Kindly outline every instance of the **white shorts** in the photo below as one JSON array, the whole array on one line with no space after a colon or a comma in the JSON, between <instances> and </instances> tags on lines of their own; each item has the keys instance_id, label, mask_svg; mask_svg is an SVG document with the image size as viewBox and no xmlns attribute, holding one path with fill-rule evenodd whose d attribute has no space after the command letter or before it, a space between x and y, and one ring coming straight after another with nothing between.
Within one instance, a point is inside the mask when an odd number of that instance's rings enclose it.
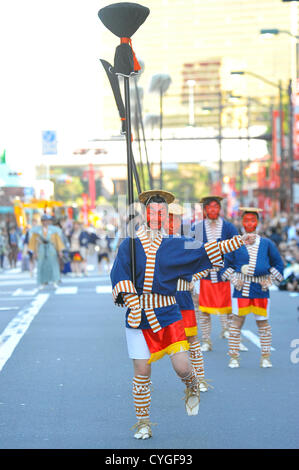
<instances>
[{"instance_id":1,"label":"white shorts","mask_svg":"<svg viewBox=\"0 0 299 470\"><path fill-rule=\"evenodd\" d=\"M151 355L143 334L141 329L125 328L126 334L127 345L129 358L134 359L149 359Z\"/></svg>"},{"instance_id":2,"label":"white shorts","mask_svg":"<svg viewBox=\"0 0 299 470\"><path fill-rule=\"evenodd\" d=\"M267 315L265 316L254 314L256 322L257 321L259 321L268 320L270 316L270 299L268 299L267 306ZM232 314L239 316L238 301L238 299L236 298L232 298ZM244 315L245 318L248 315ZM253 313L252 311L251 313Z\"/></svg>"}]
</instances>

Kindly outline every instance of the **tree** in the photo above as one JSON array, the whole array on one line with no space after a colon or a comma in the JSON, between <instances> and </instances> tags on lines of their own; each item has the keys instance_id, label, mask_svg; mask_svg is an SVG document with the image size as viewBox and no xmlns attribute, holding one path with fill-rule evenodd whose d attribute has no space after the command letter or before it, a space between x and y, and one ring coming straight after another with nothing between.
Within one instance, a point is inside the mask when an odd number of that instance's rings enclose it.
<instances>
[{"instance_id":1,"label":"tree","mask_svg":"<svg viewBox=\"0 0 299 470\"><path fill-rule=\"evenodd\" d=\"M163 189L167 190L175 194L176 198L182 203L187 202L193 203L198 202L201 197L209 192L209 178L208 169L196 163L192 164L179 164L178 169L173 171L169 170L165 170L163 173L163 179L164 185Z\"/></svg>"},{"instance_id":2,"label":"tree","mask_svg":"<svg viewBox=\"0 0 299 470\"><path fill-rule=\"evenodd\" d=\"M55 198L64 202L73 201L74 201L78 198L82 196L81 195L84 191L84 187L79 177L72 177L72 181L67 183L61 182L60 182L56 180L54 184L54 190Z\"/></svg>"}]
</instances>

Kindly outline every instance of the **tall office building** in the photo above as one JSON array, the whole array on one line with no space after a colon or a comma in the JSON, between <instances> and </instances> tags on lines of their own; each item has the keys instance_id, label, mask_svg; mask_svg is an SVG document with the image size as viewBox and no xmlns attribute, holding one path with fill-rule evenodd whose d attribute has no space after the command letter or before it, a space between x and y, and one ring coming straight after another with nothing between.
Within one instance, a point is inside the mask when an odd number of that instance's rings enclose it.
<instances>
[{"instance_id":1,"label":"tall office building","mask_svg":"<svg viewBox=\"0 0 299 470\"><path fill-rule=\"evenodd\" d=\"M225 101L231 93L235 95L256 98L267 103L277 103L278 89L251 75L231 76L230 71L248 71L276 84L281 80L285 90L290 78L296 77L296 41L289 33L298 34L297 2L285 2L279 0L195 0L146 0L138 2L150 8L150 14L146 21L132 38L133 46L137 56L146 65L138 83L144 89L143 114L159 114L159 96L148 92L151 77L158 73L169 74L172 81L163 101L164 126L178 127L187 125L190 118L190 93L193 93L194 105L194 117L196 125L215 125L215 121L209 119L207 110L218 107L219 92ZM103 77L103 88L105 95L103 110L105 129L117 131L120 127L117 113L107 79ZM113 63L114 51L120 41L102 26L101 57ZM260 34L260 29L279 29L280 33L270 38ZM109 0L102 2L101 7L113 3Z\"/></svg>"}]
</instances>

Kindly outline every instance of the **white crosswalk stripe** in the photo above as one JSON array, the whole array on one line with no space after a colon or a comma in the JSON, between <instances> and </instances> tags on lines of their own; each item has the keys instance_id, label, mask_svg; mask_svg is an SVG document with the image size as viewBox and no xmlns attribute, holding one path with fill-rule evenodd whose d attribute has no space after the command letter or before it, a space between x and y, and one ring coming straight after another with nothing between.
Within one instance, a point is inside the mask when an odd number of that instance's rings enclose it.
<instances>
[{"instance_id":1,"label":"white crosswalk stripe","mask_svg":"<svg viewBox=\"0 0 299 470\"><path fill-rule=\"evenodd\" d=\"M12 307L0 307L0 311L4 311L15 310L19 310L19 307L14 306Z\"/></svg>"},{"instance_id":2,"label":"white crosswalk stripe","mask_svg":"<svg viewBox=\"0 0 299 470\"><path fill-rule=\"evenodd\" d=\"M112 295L112 287L109 285L104 286L98 285L100 286L96 286L96 293L100 294L104 293L108 293Z\"/></svg>"},{"instance_id":3,"label":"white crosswalk stripe","mask_svg":"<svg viewBox=\"0 0 299 470\"><path fill-rule=\"evenodd\" d=\"M69 286L65 287L60 287L56 288L55 293L55 295L72 294L77 294L78 292L78 287L76 286Z\"/></svg>"},{"instance_id":4,"label":"white crosswalk stripe","mask_svg":"<svg viewBox=\"0 0 299 470\"><path fill-rule=\"evenodd\" d=\"M76 286L72 285L61 285L55 288L52 286L47 286L41 291L46 292L51 295L51 294L58 295L73 295L90 293L101 294L105 294L112 295L112 288L110 284L108 285L97 285L93 287L88 287L88 288L83 285ZM40 292L38 288L30 289L22 288L18 288L11 291L0 291L0 296L1 300L7 299L8 301L10 297L21 299L25 299L31 297L36 297Z\"/></svg>"},{"instance_id":5,"label":"white crosswalk stripe","mask_svg":"<svg viewBox=\"0 0 299 470\"><path fill-rule=\"evenodd\" d=\"M12 354L15 348L35 317L39 312L44 304L48 300L49 294L40 294L32 300L29 306L25 307L21 310L18 313L11 321L0 335L0 372L3 367Z\"/></svg>"},{"instance_id":6,"label":"white crosswalk stripe","mask_svg":"<svg viewBox=\"0 0 299 470\"><path fill-rule=\"evenodd\" d=\"M39 290L36 288L32 290L28 290L20 288L18 288L13 292L12 296L35 296Z\"/></svg>"}]
</instances>

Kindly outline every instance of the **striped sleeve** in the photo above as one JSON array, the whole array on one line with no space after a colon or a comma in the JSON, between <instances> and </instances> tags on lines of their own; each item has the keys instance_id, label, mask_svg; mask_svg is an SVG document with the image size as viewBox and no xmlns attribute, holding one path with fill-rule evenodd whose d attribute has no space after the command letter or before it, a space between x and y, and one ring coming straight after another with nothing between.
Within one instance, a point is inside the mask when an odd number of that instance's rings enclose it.
<instances>
[{"instance_id":1,"label":"striped sleeve","mask_svg":"<svg viewBox=\"0 0 299 470\"><path fill-rule=\"evenodd\" d=\"M142 313L138 295L136 294L122 294L124 301L125 305L130 309L127 320L129 325L133 328L138 328L139 324L140 325Z\"/></svg>"},{"instance_id":2,"label":"striped sleeve","mask_svg":"<svg viewBox=\"0 0 299 470\"><path fill-rule=\"evenodd\" d=\"M233 268L230 267L228 268L223 272L222 271L221 277L223 281L230 280L235 272Z\"/></svg>"},{"instance_id":3,"label":"striped sleeve","mask_svg":"<svg viewBox=\"0 0 299 470\"><path fill-rule=\"evenodd\" d=\"M192 279L193 281L197 281L204 278L204 277L208 276L208 275L210 271L211 270L208 269L204 270L194 274Z\"/></svg>"},{"instance_id":4,"label":"striped sleeve","mask_svg":"<svg viewBox=\"0 0 299 470\"><path fill-rule=\"evenodd\" d=\"M230 253L238 249L245 244L240 234L235 236L229 239L220 241L218 243L219 249L222 255L224 255L228 253Z\"/></svg>"},{"instance_id":5,"label":"striped sleeve","mask_svg":"<svg viewBox=\"0 0 299 470\"><path fill-rule=\"evenodd\" d=\"M224 265L222 257L222 254L219 247L219 243L221 243L222 242L212 241L214 242L206 243L204 246L206 252L210 261L214 268L215 267L223 267Z\"/></svg>"},{"instance_id":6,"label":"striped sleeve","mask_svg":"<svg viewBox=\"0 0 299 470\"><path fill-rule=\"evenodd\" d=\"M178 279L177 286L177 290L178 292L183 291L190 291L190 282L187 281L182 279Z\"/></svg>"},{"instance_id":7,"label":"striped sleeve","mask_svg":"<svg viewBox=\"0 0 299 470\"><path fill-rule=\"evenodd\" d=\"M282 275L275 267L271 267L269 271L270 271L271 275L271 277L275 280L279 282L282 282L283 278L284 279Z\"/></svg>"},{"instance_id":8,"label":"striped sleeve","mask_svg":"<svg viewBox=\"0 0 299 470\"><path fill-rule=\"evenodd\" d=\"M114 287L112 291L112 295L113 297L114 303L121 304L123 304L123 297L119 294L135 294L137 297L137 292L132 281L128 280L122 280L124 281L119 281Z\"/></svg>"},{"instance_id":9,"label":"striped sleeve","mask_svg":"<svg viewBox=\"0 0 299 470\"><path fill-rule=\"evenodd\" d=\"M130 309L127 320L129 325L133 328L138 328L139 324L140 326L142 312L141 311L140 301L135 288L132 282L128 280L124 280L119 282L113 289L112 293L115 303L119 303L119 295L121 294L122 299L126 307Z\"/></svg>"}]
</instances>

